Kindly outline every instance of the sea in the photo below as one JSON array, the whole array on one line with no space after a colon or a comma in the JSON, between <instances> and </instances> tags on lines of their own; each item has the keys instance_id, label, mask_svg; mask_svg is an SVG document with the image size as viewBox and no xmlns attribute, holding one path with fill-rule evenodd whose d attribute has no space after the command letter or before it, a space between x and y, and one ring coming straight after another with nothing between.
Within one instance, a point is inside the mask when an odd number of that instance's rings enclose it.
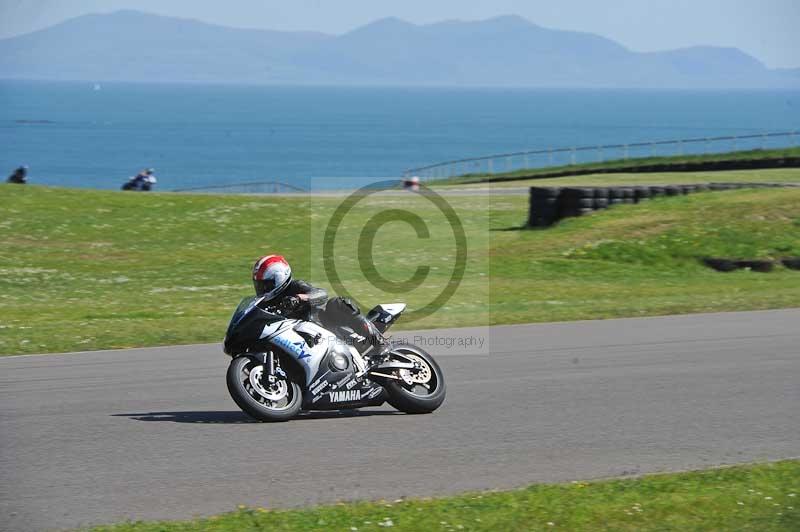
<instances>
[{"instance_id":1,"label":"sea","mask_svg":"<svg viewBox=\"0 0 800 532\"><path fill-rule=\"evenodd\" d=\"M223 85L0 81L0 171L9 173L19 165L28 165L31 184L116 189L142 168L155 168L159 191L258 182L279 182L306 189L355 188L370 180L399 179L406 170L448 160L528 150L631 143L800 130L800 91L755 90L751 91L601 90L239 86ZM762 140L765 147L786 143L786 138Z\"/></svg>"}]
</instances>

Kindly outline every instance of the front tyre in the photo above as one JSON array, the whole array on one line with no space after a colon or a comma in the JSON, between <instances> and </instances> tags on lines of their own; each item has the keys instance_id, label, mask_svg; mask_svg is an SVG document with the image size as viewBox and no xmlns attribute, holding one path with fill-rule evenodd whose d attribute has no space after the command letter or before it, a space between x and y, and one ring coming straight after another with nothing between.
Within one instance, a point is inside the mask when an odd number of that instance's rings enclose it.
<instances>
[{"instance_id":1,"label":"front tyre","mask_svg":"<svg viewBox=\"0 0 800 532\"><path fill-rule=\"evenodd\" d=\"M418 369L412 370L403 369L395 371L400 380L392 379L387 379L384 385L387 392L389 404L401 411L411 414L426 414L434 411L443 403L446 393L446 387L442 371L431 355L418 347L408 344L399 344L393 347L389 355L390 360L402 362L411 362L417 364Z\"/></svg>"},{"instance_id":2,"label":"front tyre","mask_svg":"<svg viewBox=\"0 0 800 532\"><path fill-rule=\"evenodd\" d=\"M253 358L243 356L233 360L229 366L226 379L229 393L238 406L247 414L260 421L270 422L287 421L297 415L301 409L302 403L302 392L300 386L294 382L286 375L276 375L275 382L269 384L268 379L263 378L264 364Z\"/></svg>"}]
</instances>

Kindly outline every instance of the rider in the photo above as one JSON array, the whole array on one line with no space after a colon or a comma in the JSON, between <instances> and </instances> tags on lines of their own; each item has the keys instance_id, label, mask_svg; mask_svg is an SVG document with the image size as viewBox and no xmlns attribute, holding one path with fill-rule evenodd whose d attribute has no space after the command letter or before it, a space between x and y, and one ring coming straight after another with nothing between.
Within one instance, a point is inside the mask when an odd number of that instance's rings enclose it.
<instances>
[{"instance_id":1,"label":"rider","mask_svg":"<svg viewBox=\"0 0 800 532\"><path fill-rule=\"evenodd\" d=\"M24 165L19 167L8 177L7 181L8 183L25 184L27 183L27 178L28 166Z\"/></svg>"},{"instance_id":2,"label":"rider","mask_svg":"<svg viewBox=\"0 0 800 532\"><path fill-rule=\"evenodd\" d=\"M154 174L155 169L149 168L141 171L127 182L122 188L125 190L146 191L150 191L157 182L157 180Z\"/></svg>"},{"instance_id":3,"label":"rider","mask_svg":"<svg viewBox=\"0 0 800 532\"><path fill-rule=\"evenodd\" d=\"M322 324L327 326L342 325L350 327L353 331L351 338L360 351L366 353L370 346L384 347L386 340L371 321L361 314L359 308L350 299L337 297L329 299L326 291L301 280L293 279L291 267L283 256L269 254L258 259L254 265L252 274L256 295L264 298L261 304L279 308L285 316L307 319L315 311Z\"/></svg>"},{"instance_id":4,"label":"rider","mask_svg":"<svg viewBox=\"0 0 800 532\"><path fill-rule=\"evenodd\" d=\"M151 168L144 171L144 174L142 179L141 190L144 191L151 191L157 182L157 179L154 174L155 170Z\"/></svg>"},{"instance_id":5,"label":"rider","mask_svg":"<svg viewBox=\"0 0 800 532\"><path fill-rule=\"evenodd\" d=\"M156 184L157 180L154 174L155 170L151 168L143 170L133 178L133 183L137 190L144 191L150 191L155 184Z\"/></svg>"}]
</instances>

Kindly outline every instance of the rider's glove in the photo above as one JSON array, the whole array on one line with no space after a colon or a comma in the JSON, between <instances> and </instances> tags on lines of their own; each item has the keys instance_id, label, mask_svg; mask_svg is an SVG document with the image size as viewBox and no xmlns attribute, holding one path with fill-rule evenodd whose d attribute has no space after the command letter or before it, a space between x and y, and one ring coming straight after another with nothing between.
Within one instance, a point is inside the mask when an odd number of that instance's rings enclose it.
<instances>
[{"instance_id":1,"label":"rider's glove","mask_svg":"<svg viewBox=\"0 0 800 532\"><path fill-rule=\"evenodd\" d=\"M295 296L291 296L284 299L281 304L281 309L284 314L288 314L296 310L300 306L301 300Z\"/></svg>"}]
</instances>

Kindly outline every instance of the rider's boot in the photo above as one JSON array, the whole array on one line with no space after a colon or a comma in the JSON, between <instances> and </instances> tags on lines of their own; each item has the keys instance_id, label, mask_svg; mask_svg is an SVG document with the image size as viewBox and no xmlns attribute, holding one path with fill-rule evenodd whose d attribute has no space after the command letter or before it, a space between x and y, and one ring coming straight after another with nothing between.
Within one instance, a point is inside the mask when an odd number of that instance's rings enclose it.
<instances>
[{"instance_id":1,"label":"rider's boot","mask_svg":"<svg viewBox=\"0 0 800 532\"><path fill-rule=\"evenodd\" d=\"M377 328L374 323L361 314L356 319L358 325L353 337L355 346L361 354L374 358L384 354L390 343Z\"/></svg>"}]
</instances>

